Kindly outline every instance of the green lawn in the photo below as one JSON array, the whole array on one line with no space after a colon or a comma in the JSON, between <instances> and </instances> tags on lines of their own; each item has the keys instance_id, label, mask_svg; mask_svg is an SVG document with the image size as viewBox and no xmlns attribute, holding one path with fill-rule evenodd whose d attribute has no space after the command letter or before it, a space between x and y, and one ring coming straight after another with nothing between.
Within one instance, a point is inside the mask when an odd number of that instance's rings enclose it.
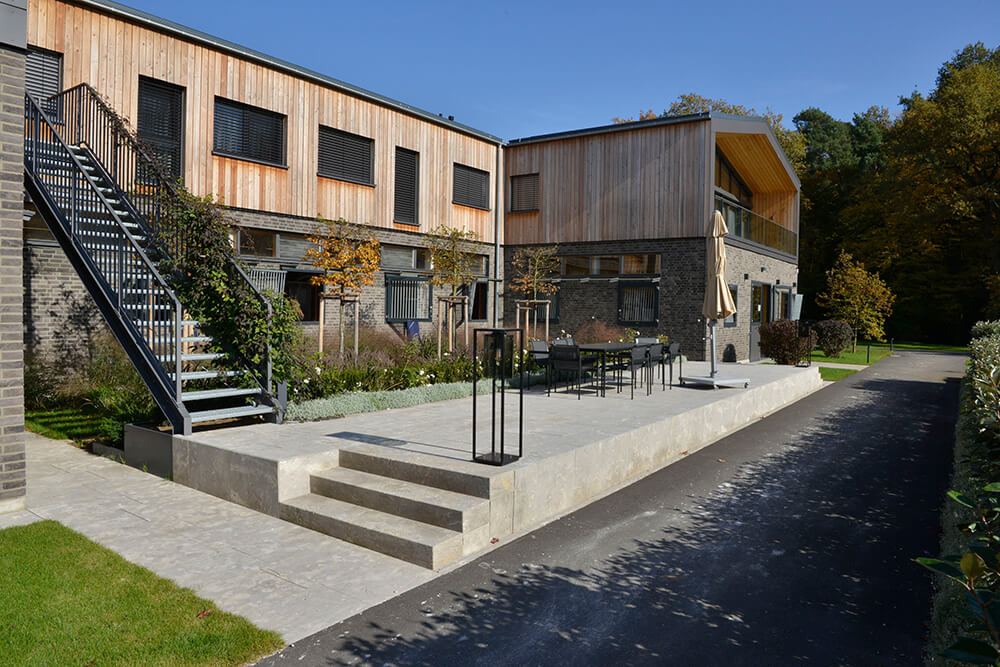
<instances>
[{"instance_id":1,"label":"green lawn","mask_svg":"<svg viewBox=\"0 0 1000 667\"><path fill-rule=\"evenodd\" d=\"M71 407L43 410L28 410L25 414L25 427L30 431L49 438L79 442L86 442L99 437L102 418L92 406L85 404L79 407Z\"/></svg>"},{"instance_id":2,"label":"green lawn","mask_svg":"<svg viewBox=\"0 0 1000 667\"><path fill-rule=\"evenodd\" d=\"M894 349L911 350L943 351L968 352L968 347L951 345L926 343L903 343L897 342L893 344ZM888 344L880 343L878 347L888 347ZM877 347L873 344L873 350Z\"/></svg>"},{"instance_id":3,"label":"green lawn","mask_svg":"<svg viewBox=\"0 0 1000 667\"><path fill-rule=\"evenodd\" d=\"M820 365L819 370L822 380L827 381L837 381L854 374L858 372L857 370L847 368L825 367Z\"/></svg>"},{"instance_id":4,"label":"green lawn","mask_svg":"<svg viewBox=\"0 0 1000 667\"><path fill-rule=\"evenodd\" d=\"M828 358L821 350L814 350L811 354L811 361L827 363L864 364L868 363L867 358L867 351L866 347L859 345L856 352L851 352L850 349L844 351L839 357L833 358ZM888 347L885 348L872 346L871 353L870 362L874 363L890 353Z\"/></svg>"},{"instance_id":5,"label":"green lawn","mask_svg":"<svg viewBox=\"0 0 1000 667\"><path fill-rule=\"evenodd\" d=\"M56 522L46 521L0 531L0 665L146 665L238 665L252 661L281 647L284 643L276 633L262 631L243 618L217 610L212 603L132 563Z\"/></svg>"}]
</instances>

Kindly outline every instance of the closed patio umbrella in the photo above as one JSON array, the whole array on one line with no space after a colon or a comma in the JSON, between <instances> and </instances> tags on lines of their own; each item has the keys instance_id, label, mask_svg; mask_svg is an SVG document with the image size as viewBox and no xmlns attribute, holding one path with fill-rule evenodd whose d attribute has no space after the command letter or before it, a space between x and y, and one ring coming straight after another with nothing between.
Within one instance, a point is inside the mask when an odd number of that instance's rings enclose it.
<instances>
[{"instance_id":1,"label":"closed patio umbrella","mask_svg":"<svg viewBox=\"0 0 1000 667\"><path fill-rule=\"evenodd\" d=\"M729 234L723 215L716 209L707 229L706 286L702 312L709 322L711 346L711 370L709 376L686 376L681 378L682 383L709 384L714 387L723 386L748 386L749 380L745 378L733 379L717 379L715 329L718 320L726 318L736 312L736 307L725 278L726 262L726 254L724 237Z\"/></svg>"}]
</instances>

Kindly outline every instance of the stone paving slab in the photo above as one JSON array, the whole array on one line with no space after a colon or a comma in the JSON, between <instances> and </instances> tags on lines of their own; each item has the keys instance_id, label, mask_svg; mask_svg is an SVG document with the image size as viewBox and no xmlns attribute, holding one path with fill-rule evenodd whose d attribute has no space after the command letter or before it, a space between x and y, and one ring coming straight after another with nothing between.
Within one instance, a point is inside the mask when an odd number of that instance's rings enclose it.
<instances>
[{"instance_id":1,"label":"stone paving slab","mask_svg":"<svg viewBox=\"0 0 1000 667\"><path fill-rule=\"evenodd\" d=\"M261 627L278 631L289 644L435 577L435 572L340 541L81 450L70 443L50 440L27 432L27 510L0 514L0 529L46 519L58 521L134 562L218 604L221 609L244 616Z\"/></svg>"}]
</instances>

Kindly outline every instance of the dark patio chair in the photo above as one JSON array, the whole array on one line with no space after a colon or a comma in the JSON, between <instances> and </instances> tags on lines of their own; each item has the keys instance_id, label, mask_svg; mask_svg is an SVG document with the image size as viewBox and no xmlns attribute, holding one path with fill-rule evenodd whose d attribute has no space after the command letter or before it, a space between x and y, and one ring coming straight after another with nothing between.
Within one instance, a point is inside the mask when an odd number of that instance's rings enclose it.
<instances>
[{"instance_id":1,"label":"dark patio chair","mask_svg":"<svg viewBox=\"0 0 1000 667\"><path fill-rule=\"evenodd\" d=\"M553 346L560 345L575 345L574 337L570 336L569 337L557 338L553 340Z\"/></svg>"},{"instance_id":2,"label":"dark patio chair","mask_svg":"<svg viewBox=\"0 0 1000 667\"><path fill-rule=\"evenodd\" d=\"M673 365L675 358L678 362L679 366L679 376L683 374L683 359L679 343L674 342L669 344L668 351L666 355L666 363L668 364L670 373L669 388L672 389L673 373Z\"/></svg>"},{"instance_id":3,"label":"dark patio chair","mask_svg":"<svg viewBox=\"0 0 1000 667\"><path fill-rule=\"evenodd\" d=\"M649 395L652 383L651 366L649 357L650 345L637 345L624 356L623 361L630 374L630 381L631 389L630 400L634 398L634 392L637 379L640 387L645 386L647 395ZM645 384L642 377L636 375L640 370L645 377Z\"/></svg>"},{"instance_id":4,"label":"dark patio chair","mask_svg":"<svg viewBox=\"0 0 1000 667\"><path fill-rule=\"evenodd\" d=\"M562 373L568 373L571 381L567 386L567 393L572 385L572 380L575 376L579 400L582 394L582 386L583 374L588 371L596 371L596 360L583 358L578 347L574 345L559 344L551 346L549 354L549 365L553 382L557 383ZM551 383L547 387L548 393L551 393Z\"/></svg>"},{"instance_id":5,"label":"dark patio chair","mask_svg":"<svg viewBox=\"0 0 1000 667\"><path fill-rule=\"evenodd\" d=\"M664 367L666 363L666 357L664 353L664 345L655 337L637 337L635 341L637 345L649 345L649 360L653 369L658 369L661 379L662 389L666 390L666 370Z\"/></svg>"},{"instance_id":6,"label":"dark patio chair","mask_svg":"<svg viewBox=\"0 0 1000 667\"><path fill-rule=\"evenodd\" d=\"M550 358L549 347L546 341L539 340L531 340L529 344L528 352L530 356L539 367L544 368L546 379L546 386L549 386Z\"/></svg>"}]
</instances>

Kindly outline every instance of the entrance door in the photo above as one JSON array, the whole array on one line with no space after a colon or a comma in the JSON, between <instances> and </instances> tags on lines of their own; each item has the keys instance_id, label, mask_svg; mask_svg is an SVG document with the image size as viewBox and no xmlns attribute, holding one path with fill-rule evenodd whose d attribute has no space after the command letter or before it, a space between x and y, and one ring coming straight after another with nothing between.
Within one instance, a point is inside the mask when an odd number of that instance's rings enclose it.
<instances>
[{"instance_id":1,"label":"entrance door","mask_svg":"<svg viewBox=\"0 0 1000 667\"><path fill-rule=\"evenodd\" d=\"M771 286L765 283L753 282L751 286L750 348L750 361L759 361L761 358L759 328L761 324L771 321Z\"/></svg>"},{"instance_id":2,"label":"entrance door","mask_svg":"<svg viewBox=\"0 0 1000 667\"><path fill-rule=\"evenodd\" d=\"M140 140L153 152L153 156L166 171L169 178L175 181L183 177L183 130L184 108L184 89L161 81L139 77L137 132Z\"/></svg>"}]
</instances>

